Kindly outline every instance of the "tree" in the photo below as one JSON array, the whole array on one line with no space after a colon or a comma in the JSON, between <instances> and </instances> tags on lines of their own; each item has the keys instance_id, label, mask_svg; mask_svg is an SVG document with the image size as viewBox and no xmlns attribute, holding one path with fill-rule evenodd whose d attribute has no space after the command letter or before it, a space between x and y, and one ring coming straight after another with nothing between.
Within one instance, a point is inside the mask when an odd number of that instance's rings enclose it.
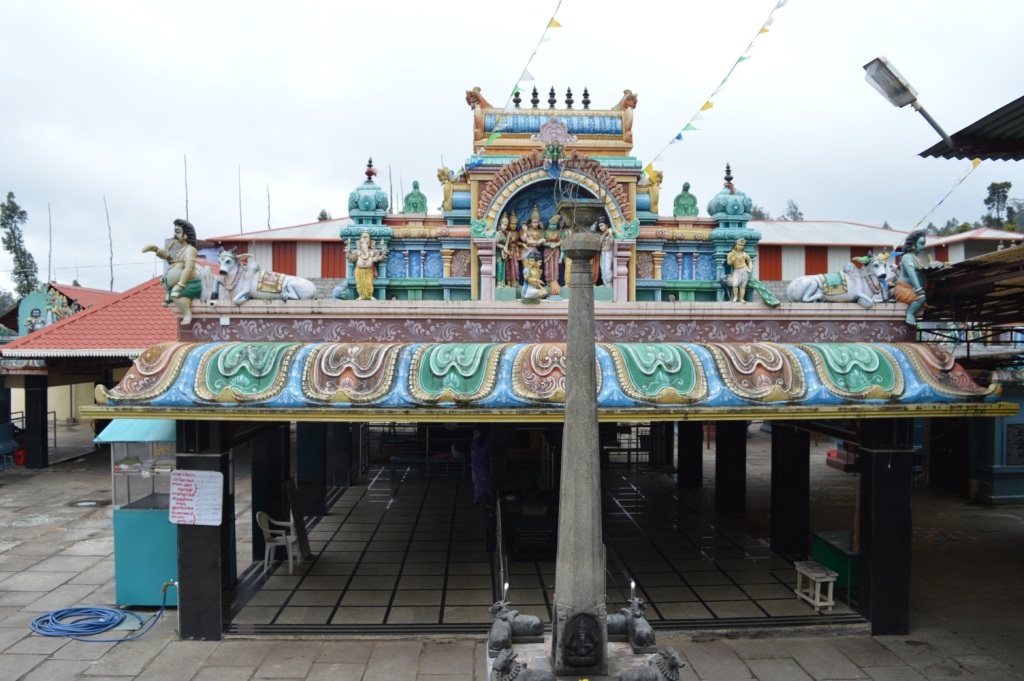
<instances>
[{"instance_id":1,"label":"tree","mask_svg":"<svg viewBox=\"0 0 1024 681\"><path fill-rule=\"evenodd\" d=\"M929 222L925 228L926 233L930 235L939 235L939 229L933 222L929 221Z\"/></svg>"},{"instance_id":2,"label":"tree","mask_svg":"<svg viewBox=\"0 0 1024 681\"><path fill-rule=\"evenodd\" d=\"M803 213L801 212L797 203L791 199L789 199L784 213L780 219L791 221L799 221L804 219Z\"/></svg>"},{"instance_id":3,"label":"tree","mask_svg":"<svg viewBox=\"0 0 1024 681\"><path fill-rule=\"evenodd\" d=\"M750 211L753 220L772 220L771 213L760 206L754 204Z\"/></svg>"},{"instance_id":4,"label":"tree","mask_svg":"<svg viewBox=\"0 0 1024 681\"><path fill-rule=\"evenodd\" d=\"M2 239L3 248L12 256L13 262L12 278L15 283L15 292L19 297L23 297L39 289L38 268L33 256L25 248L21 226L27 222L27 213L14 201L15 197L13 192L8 192L5 203L0 204L0 228L3 232Z\"/></svg>"},{"instance_id":5,"label":"tree","mask_svg":"<svg viewBox=\"0 0 1024 681\"><path fill-rule=\"evenodd\" d=\"M1001 225L1003 220L1003 215L1006 209L1012 182L991 183L987 189L988 195L984 200L985 206L989 209L990 213Z\"/></svg>"},{"instance_id":6,"label":"tree","mask_svg":"<svg viewBox=\"0 0 1024 681\"><path fill-rule=\"evenodd\" d=\"M947 236L956 233L961 223L957 218L953 217L953 218L948 219L938 233L941 236Z\"/></svg>"},{"instance_id":7,"label":"tree","mask_svg":"<svg viewBox=\"0 0 1024 681\"><path fill-rule=\"evenodd\" d=\"M8 290L0 288L0 314L5 314L10 310L15 307L18 301Z\"/></svg>"},{"instance_id":8,"label":"tree","mask_svg":"<svg viewBox=\"0 0 1024 681\"><path fill-rule=\"evenodd\" d=\"M886 221L884 221L882 227L884 229L888 230L892 230L892 228L890 224Z\"/></svg>"},{"instance_id":9,"label":"tree","mask_svg":"<svg viewBox=\"0 0 1024 681\"><path fill-rule=\"evenodd\" d=\"M322 209L319 214L317 218L318 221L328 221L332 219L331 215L326 209Z\"/></svg>"}]
</instances>

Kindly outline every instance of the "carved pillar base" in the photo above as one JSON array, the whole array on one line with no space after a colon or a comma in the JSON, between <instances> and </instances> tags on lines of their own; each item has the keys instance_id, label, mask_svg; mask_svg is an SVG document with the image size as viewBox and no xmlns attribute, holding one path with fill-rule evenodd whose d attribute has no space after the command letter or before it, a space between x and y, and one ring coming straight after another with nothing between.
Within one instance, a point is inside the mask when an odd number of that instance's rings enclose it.
<instances>
[{"instance_id":1,"label":"carved pillar base","mask_svg":"<svg viewBox=\"0 0 1024 681\"><path fill-rule=\"evenodd\" d=\"M495 254L495 238L480 238L473 241L476 248L479 261L480 285L480 293L479 300L486 301L494 300L495 280L494 260Z\"/></svg>"}]
</instances>

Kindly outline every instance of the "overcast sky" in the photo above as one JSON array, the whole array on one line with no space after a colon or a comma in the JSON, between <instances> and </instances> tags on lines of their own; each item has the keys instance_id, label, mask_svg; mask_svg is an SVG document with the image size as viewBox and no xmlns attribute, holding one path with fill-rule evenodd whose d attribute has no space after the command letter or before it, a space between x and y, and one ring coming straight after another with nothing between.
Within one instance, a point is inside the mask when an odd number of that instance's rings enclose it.
<instances>
[{"instance_id":1,"label":"overcast sky","mask_svg":"<svg viewBox=\"0 0 1024 681\"><path fill-rule=\"evenodd\" d=\"M183 157L188 158L188 215L202 238L239 232L239 165L244 230L266 229L268 184L271 227L312 222L323 207L335 217L346 215L347 197L372 155L386 191L390 166L396 196L418 178L433 210L442 201L435 171L441 163L458 168L471 152L471 116L463 92L478 85L493 105L505 103L558 0L407 2L39 2L0 0L0 74L4 95L0 111L0 193L12 191L29 216L25 241L47 277L47 203L52 207L54 280L91 286L109 288L105 194L114 236L115 290L124 290L152 276L155 263L140 248L170 236L172 219L185 216ZM1024 70L1019 69L1024 7L1020 0L830 0L791 0L719 94L694 133L664 154L663 215L686 180L702 206L720 189L725 162L731 162L737 186L775 215L793 198L808 219L844 220L907 230L938 202L970 163L917 157L939 137L912 108L895 109L865 83L862 65L884 54L920 92L920 101L950 134L1024 94ZM578 102L586 85L596 108L611 107L628 87L640 96L634 123L635 156L649 162L702 105L776 5L776 0L679 0L647 3L563 0L555 28L528 68L544 95L552 84L562 99L568 85ZM986 160L930 219L977 220L990 182L1012 181L1011 196L1024 198L1024 164ZM9 287L10 256L0 253L0 284Z\"/></svg>"}]
</instances>

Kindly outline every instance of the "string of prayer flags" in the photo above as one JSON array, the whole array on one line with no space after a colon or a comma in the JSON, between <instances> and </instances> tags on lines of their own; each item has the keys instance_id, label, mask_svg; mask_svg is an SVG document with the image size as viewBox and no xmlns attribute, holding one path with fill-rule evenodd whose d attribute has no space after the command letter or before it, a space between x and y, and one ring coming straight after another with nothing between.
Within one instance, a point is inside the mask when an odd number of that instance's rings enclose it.
<instances>
[{"instance_id":1,"label":"string of prayer flags","mask_svg":"<svg viewBox=\"0 0 1024 681\"><path fill-rule=\"evenodd\" d=\"M704 120L702 113L713 108L714 104L712 100L723 88L736 68L739 64L752 58L750 52L755 46L755 42L761 35L770 32L768 27L772 26L774 20L773 13L788 4L788 0L779 0L750 42L709 97L701 107L691 118L677 135L672 138L659 153L657 157L666 151L668 147L683 140L682 132L699 130L693 125L694 121Z\"/></svg>"},{"instance_id":2,"label":"string of prayer flags","mask_svg":"<svg viewBox=\"0 0 1024 681\"><path fill-rule=\"evenodd\" d=\"M942 199L923 217L915 224L912 230L917 228L937 210L944 202L967 178L981 163L981 158L976 158L971 161L971 165L958 179Z\"/></svg>"}]
</instances>

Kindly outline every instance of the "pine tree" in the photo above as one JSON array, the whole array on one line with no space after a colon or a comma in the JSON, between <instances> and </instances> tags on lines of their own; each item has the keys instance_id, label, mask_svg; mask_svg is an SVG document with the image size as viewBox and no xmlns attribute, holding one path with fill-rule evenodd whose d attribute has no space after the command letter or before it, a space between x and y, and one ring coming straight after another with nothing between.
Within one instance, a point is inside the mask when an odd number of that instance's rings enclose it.
<instances>
[{"instance_id":1,"label":"pine tree","mask_svg":"<svg viewBox=\"0 0 1024 681\"><path fill-rule=\"evenodd\" d=\"M38 268L32 254L26 250L21 227L27 222L27 213L14 200L14 192L8 192L5 203L0 204L0 229L3 233L2 238L3 249L12 256L13 262L12 278L15 283L15 292L19 297L23 297L39 289Z\"/></svg>"}]
</instances>

